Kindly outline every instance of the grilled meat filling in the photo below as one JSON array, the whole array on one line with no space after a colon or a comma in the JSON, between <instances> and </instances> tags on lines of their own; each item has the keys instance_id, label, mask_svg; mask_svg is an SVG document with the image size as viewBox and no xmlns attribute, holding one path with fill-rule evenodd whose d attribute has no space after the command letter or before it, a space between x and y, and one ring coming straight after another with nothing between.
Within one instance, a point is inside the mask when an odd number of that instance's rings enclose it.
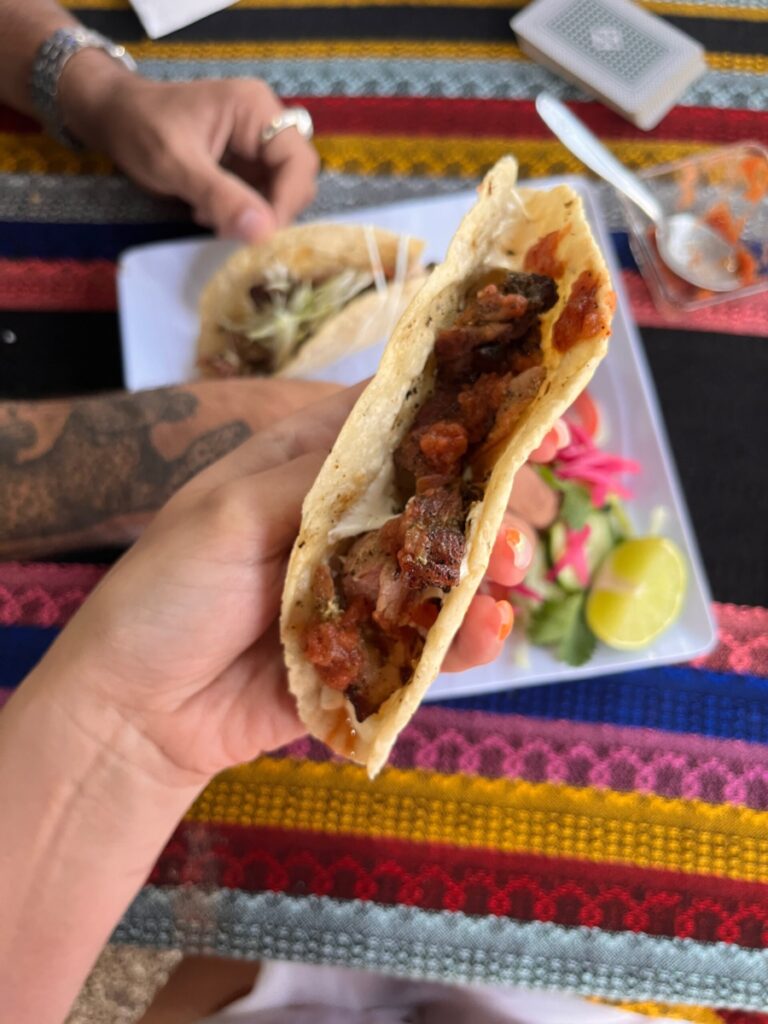
<instances>
[{"instance_id":1,"label":"grilled meat filling","mask_svg":"<svg viewBox=\"0 0 768 1024\"><path fill-rule=\"evenodd\" d=\"M466 521L472 503L482 494L483 480L472 480L472 473L482 455L507 438L545 381L538 318L557 302L557 288L552 278L539 274L493 270L471 284L463 307L452 323L438 332L434 348L435 383L393 455L404 511L378 528L346 542L331 566L322 563L313 580L314 611L304 633L304 652L325 684L346 694L360 721L375 713L394 692L408 683L423 647L426 634L438 615L443 595L458 584L465 552Z\"/></svg>"}]
</instances>

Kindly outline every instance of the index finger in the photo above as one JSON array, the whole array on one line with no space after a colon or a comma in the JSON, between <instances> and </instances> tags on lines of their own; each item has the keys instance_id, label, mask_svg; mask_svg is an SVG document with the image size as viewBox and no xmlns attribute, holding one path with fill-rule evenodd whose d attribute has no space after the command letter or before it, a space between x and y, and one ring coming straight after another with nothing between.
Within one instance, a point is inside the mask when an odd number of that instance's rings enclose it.
<instances>
[{"instance_id":1,"label":"index finger","mask_svg":"<svg viewBox=\"0 0 768 1024\"><path fill-rule=\"evenodd\" d=\"M314 147L293 128L288 128L260 149L259 157L268 174L268 196L279 225L289 224L298 213L311 203L316 193L316 180L319 167L319 157Z\"/></svg>"}]
</instances>

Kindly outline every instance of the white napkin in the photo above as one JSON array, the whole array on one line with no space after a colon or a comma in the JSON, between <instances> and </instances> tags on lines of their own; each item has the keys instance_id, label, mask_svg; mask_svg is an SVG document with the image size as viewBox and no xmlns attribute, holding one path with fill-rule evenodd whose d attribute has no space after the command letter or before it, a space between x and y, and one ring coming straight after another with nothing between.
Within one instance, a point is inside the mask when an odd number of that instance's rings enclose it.
<instances>
[{"instance_id":1,"label":"white napkin","mask_svg":"<svg viewBox=\"0 0 768 1024\"><path fill-rule=\"evenodd\" d=\"M399 979L361 970L273 961L264 961L252 993L200 1024L468 1024L585 1024L647 1024L648 1018L617 1008L592 1003L570 995L491 986L464 986ZM665 1018L655 1018L654 1024L682 1024Z\"/></svg>"},{"instance_id":2,"label":"white napkin","mask_svg":"<svg viewBox=\"0 0 768 1024\"><path fill-rule=\"evenodd\" d=\"M130 0L149 37L154 39L168 34L232 5L235 0Z\"/></svg>"}]
</instances>

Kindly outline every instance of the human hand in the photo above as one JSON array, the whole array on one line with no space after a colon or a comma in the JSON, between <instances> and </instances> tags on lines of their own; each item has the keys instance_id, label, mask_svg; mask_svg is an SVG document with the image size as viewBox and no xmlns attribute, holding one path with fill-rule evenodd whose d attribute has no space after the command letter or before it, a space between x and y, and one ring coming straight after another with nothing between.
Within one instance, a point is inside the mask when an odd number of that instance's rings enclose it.
<instances>
[{"instance_id":1,"label":"human hand","mask_svg":"<svg viewBox=\"0 0 768 1024\"><path fill-rule=\"evenodd\" d=\"M506 596L509 589L522 582L530 567L538 540L536 529L554 518L557 508L557 498L529 465L524 465L517 473L503 522L492 551L487 572L479 592L475 596L443 665L444 671L459 672L493 661L500 653L514 625L514 611ZM529 459L533 463L547 463L554 459L559 449L569 442L568 428L563 421L558 421Z\"/></svg>"},{"instance_id":2,"label":"human hand","mask_svg":"<svg viewBox=\"0 0 768 1024\"><path fill-rule=\"evenodd\" d=\"M197 398L200 423L195 425L199 429L234 420L240 421L247 425L252 434L256 434L273 426L277 421L343 389L341 385L332 382L276 377L233 377L229 378L204 378L182 386Z\"/></svg>"},{"instance_id":3,"label":"human hand","mask_svg":"<svg viewBox=\"0 0 768 1024\"><path fill-rule=\"evenodd\" d=\"M275 424L194 478L171 499L142 537L107 577L69 625L47 656L47 676L78 679L76 699L65 702L85 717L81 729L92 734L104 713L117 714L141 740L134 747L138 770L159 762L165 778L204 781L218 771L290 741L302 732L287 685L277 624L285 567L300 521L301 503L360 389L352 389L333 396ZM476 596L445 667L456 670L494 658L503 640L504 611L492 596ZM510 533L518 523L520 537L530 538L530 526L508 519L493 554L489 574L494 581L510 585L523 577L530 558L517 536L511 544Z\"/></svg>"},{"instance_id":4,"label":"human hand","mask_svg":"<svg viewBox=\"0 0 768 1024\"><path fill-rule=\"evenodd\" d=\"M316 149L293 128L285 130L264 146L260 141L261 132L284 107L266 83L257 79L204 80L180 83L155 82L129 72L97 50L83 50L68 63L60 81L59 100L62 116L70 131L85 144L108 154L119 168L140 185L153 192L188 201L197 222L223 235L254 243L267 237L274 229L289 223L314 198L319 161Z\"/></svg>"}]
</instances>

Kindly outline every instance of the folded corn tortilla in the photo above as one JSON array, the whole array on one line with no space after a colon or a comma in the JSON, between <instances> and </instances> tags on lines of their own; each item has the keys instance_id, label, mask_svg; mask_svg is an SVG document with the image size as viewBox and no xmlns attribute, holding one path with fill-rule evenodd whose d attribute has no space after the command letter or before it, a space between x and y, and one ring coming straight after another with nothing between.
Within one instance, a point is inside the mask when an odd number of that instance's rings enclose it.
<instances>
[{"instance_id":1,"label":"folded corn tortilla","mask_svg":"<svg viewBox=\"0 0 768 1024\"><path fill-rule=\"evenodd\" d=\"M244 333L253 324L256 311L250 290L283 271L297 281L320 281L350 271L367 289L343 302L339 309L318 323L307 340L293 346L281 356L272 373L295 378L377 342L389 332L426 277L419 263L423 242L374 227L326 223L293 226L275 233L267 242L238 250L214 275L203 290L200 301L200 331L197 342L197 361L204 375L219 376L211 368L211 361L227 353L230 334ZM233 362L232 374L240 372Z\"/></svg>"},{"instance_id":2,"label":"folded corn tortilla","mask_svg":"<svg viewBox=\"0 0 768 1024\"><path fill-rule=\"evenodd\" d=\"M414 713L436 675L484 575L516 473L556 421L588 383L606 350L615 300L605 262L587 224L580 196L565 185L546 191L516 187L517 162L507 156L491 170L480 187L477 202L462 221L443 262L432 273L396 326L375 376L357 402L304 503L300 531L290 559L282 601L281 632L291 692L295 695L299 714L308 731L339 754L365 764L371 778L382 768L398 735ZM545 235L558 230L558 303L540 318L545 378L535 398L502 444L496 447L482 498L472 505L465 525L466 551L460 581L446 596L409 681L362 723L344 694L325 685L304 653L302 639L313 608L312 582L316 567L330 556L339 539L379 527L391 493L393 455L433 383L433 348L438 330L452 322L461 308L468 282L485 268L522 269L526 252ZM574 282L586 270L594 276L599 329L563 352L554 346L553 329L567 303Z\"/></svg>"}]
</instances>

